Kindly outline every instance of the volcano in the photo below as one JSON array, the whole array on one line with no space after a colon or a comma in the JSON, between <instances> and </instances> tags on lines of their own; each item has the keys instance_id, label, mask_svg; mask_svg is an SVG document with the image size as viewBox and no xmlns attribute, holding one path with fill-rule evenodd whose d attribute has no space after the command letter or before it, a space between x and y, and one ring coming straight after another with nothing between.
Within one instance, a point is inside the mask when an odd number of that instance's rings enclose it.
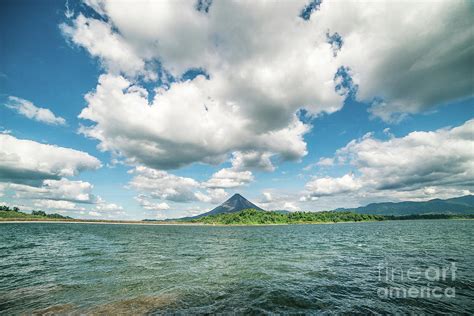
<instances>
[{"instance_id":1,"label":"volcano","mask_svg":"<svg viewBox=\"0 0 474 316\"><path fill-rule=\"evenodd\" d=\"M221 214L226 213L233 213L241 211L245 209L254 209L264 211L264 210L254 204L245 198L241 195L237 193L233 195L233 196L223 203L210 211L193 217L194 218L199 218L204 216Z\"/></svg>"}]
</instances>

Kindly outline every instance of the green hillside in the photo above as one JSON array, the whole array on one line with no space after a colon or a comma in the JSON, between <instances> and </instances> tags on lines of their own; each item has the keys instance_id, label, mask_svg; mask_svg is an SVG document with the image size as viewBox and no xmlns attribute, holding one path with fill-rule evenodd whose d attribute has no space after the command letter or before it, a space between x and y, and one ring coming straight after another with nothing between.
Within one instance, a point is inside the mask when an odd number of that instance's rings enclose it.
<instances>
[{"instance_id":1,"label":"green hillside","mask_svg":"<svg viewBox=\"0 0 474 316\"><path fill-rule=\"evenodd\" d=\"M294 212L286 214L277 212L263 211L252 209L247 209L239 212L206 216L190 221L192 222L208 224L231 225L248 225L271 224L289 224L312 223L326 223L349 222L372 221L379 221L385 219L381 216L364 214L359 214L348 212Z\"/></svg>"},{"instance_id":2,"label":"green hillside","mask_svg":"<svg viewBox=\"0 0 474 316\"><path fill-rule=\"evenodd\" d=\"M366 206L355 208L346 208L335 210L337 211L348 212L346 211L362 214L382 215L391 216L423 215L436 214L441 214L464 215L474 214L474 195L469 195L460 197L442 200L443 199L436 199L420 202L407 201L401 202L393 202L373 203Z\"/></svg>"}]
</instances>

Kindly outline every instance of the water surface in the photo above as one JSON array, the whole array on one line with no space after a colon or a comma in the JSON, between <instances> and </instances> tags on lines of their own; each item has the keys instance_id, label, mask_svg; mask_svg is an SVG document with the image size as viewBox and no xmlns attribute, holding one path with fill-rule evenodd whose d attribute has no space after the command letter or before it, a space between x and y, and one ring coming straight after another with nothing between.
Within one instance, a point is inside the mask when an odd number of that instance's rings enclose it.
<instances>
[{"instance_id":1,"label":"water surface","mask_svg":"<svg viewBox=\"0 0 474 316\"><path fill-rule=\"evenodd\" d=\"M437 220L425 221L421 220L346 224L239 227L120 225L100 224L46 223L16 223L0 224L0 311L6 314L37 313L77 314L82 313L127 313L140 314L181 313L185 314L214 313L399 313L472 313L474 309L474 253L472 249L474 234L474 221ZM387 279L383 269L395 268L405 272L411 268L421 271L452 266L456 268L455 277L431 281L422 276L417 281L398 278ZM423 298L384 296L381 290L393 287L420 288L428 284L430 288L455 288L455 297Z\"/></svg>"}]
</instances>

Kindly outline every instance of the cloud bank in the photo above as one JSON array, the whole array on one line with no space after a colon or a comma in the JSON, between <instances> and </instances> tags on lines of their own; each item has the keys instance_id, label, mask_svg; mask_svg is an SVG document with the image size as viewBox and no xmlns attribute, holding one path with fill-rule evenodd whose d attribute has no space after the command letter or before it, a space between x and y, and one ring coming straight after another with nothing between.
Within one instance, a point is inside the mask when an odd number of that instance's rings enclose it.
<instances>
[{"instance_id":1,"label":"cloud bank","mask_svg":"<svg viewBox=\"0 0 474 316\"><path fill-rule=\"evenodd\" d=\"M67 179L74 177L87 170L95 170L101 167L100 160L82 151L46 144L39 143L31 140L19 139L11 135L0 134L0 190L3 195L12 192L12 197L17 201L30 201L29 209L37 207L50 210L73 211L83 211L92 207L98 214L123 211L120 206L108 203L92 193L94 187L91 183L84 181Z\"/></svg>"},{"instance_id":2,"label":"cloud bank","mask_svg":"<svg viewBox=\"0 0 474 316\"><path fill-rule=\"evenodd\" d=\"M6 182L36 184L40 183L46 179L53 179L58 180L63 177L69 177L74 176L85 170L95 170L101 166L100 160L84 152L68 148L61 147L53 145L39 143L31 140L19 139L7 134L0 134L0 181Z\"/></svg>"},{"instance_id":3,"label":"cloud bank","mask_svg":"<svg viewBox=\"0 0 474 316\"><path fill-rule=\"evenodd\" d=\"M387 140L375 139L372 134L368 134L361 138L353 140L344 147L338 150L333 160L340 165L347 165L356 169L356 174L347 174L341 177L317 177L306 184L306 191L309 197L333 196L350 193L355 193L368 196L392 196L409 199L437 196L450 196L470 194L474 188L474 120L469 120L460 126L441 129L429 132L417 131L400 138L393 137Z\"/></svg>"}]
</instances>

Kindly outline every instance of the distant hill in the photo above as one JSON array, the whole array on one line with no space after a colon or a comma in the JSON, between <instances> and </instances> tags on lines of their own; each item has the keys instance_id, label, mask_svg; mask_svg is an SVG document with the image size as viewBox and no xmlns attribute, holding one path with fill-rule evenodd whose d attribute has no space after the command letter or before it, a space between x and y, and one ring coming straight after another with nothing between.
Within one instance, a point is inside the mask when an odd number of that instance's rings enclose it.
<instances>
[{"instance_id":1,"label":"distant hill","mask_svg":"<svg viewBox=\"0 0 474 316\"><path fill-rule=\"evenodd\" d=\"M340 208L335 211L348 211L363 214L390 215L400 216L413 215L438 214L460 214L458 215L474 214L474 194L465 196L442 200L443 199L435 199L423 202L411 202L407 201L403 202L395 202L373 203L366 206L355 208Z\"/></svg>"},{"instance_id":2,"label":"distant hill","mask_svg":"<svg viewBox=\"0 0 474 316\"><path fill-rule=\"evenodd\" d=\"M188 219L198 218L206 216L222 214L233 213L239 212L246 209L253 209L263 211L262 209L246 199L241 195L237 193L233 195L233 196L223 203L210 211L193 217L185 218Z\"/></svg>"}]
</instances>

